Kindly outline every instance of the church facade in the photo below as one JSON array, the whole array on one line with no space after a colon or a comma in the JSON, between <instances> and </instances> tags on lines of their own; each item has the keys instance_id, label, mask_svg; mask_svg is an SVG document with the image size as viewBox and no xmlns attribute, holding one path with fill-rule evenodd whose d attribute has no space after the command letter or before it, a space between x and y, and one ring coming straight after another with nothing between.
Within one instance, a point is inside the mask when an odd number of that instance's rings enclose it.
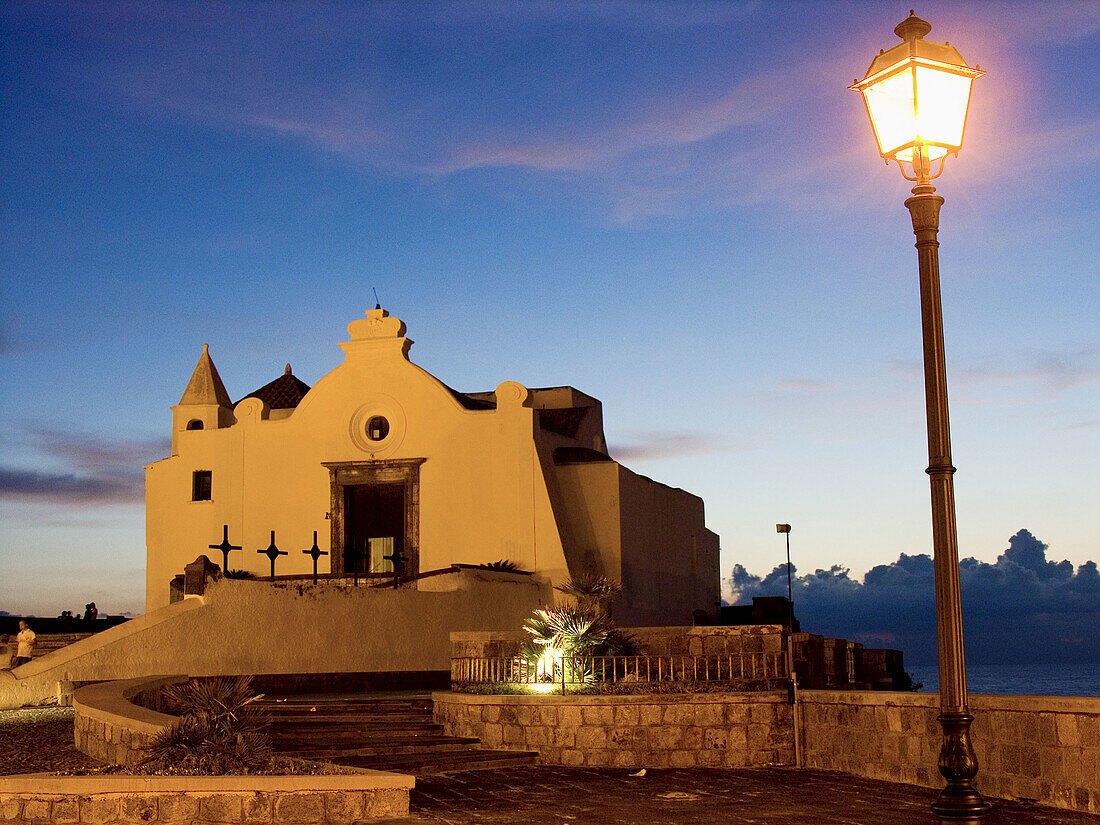
<instances>
[{"instance_id":1,"label":"church facade","mask_svg":"<svg viewBox=\"0 0 1100 825\"><path fill-rule=\"evenodd\" d=\"M615 620L625 626L690 624L704 615L716 620L719 602L719 538L706 528L702 499L638 475L612 459L605 445L600 401L571 387L529 388L508 380L488 392L461 394L409 361L405 324L378 307L349 325L344 361L310 388L290 372L234 403L223 385L206 347L172 417L171 456L146 467L147 535L147 611L169 603L171 580L202 552L221 563L220 553L207 548L222 541L224 525L233 546L228 566L267 576L270 562L262 552L273 542L288 555L277 558L278 575L312 573L314 532L321 555L319 570L339 577L392 575L395 559L403 579L458 564L479 565L504 559L557 585L572 575L599 574L621 582L624 592L613 608Z\"/></svg>"}]
</instances>

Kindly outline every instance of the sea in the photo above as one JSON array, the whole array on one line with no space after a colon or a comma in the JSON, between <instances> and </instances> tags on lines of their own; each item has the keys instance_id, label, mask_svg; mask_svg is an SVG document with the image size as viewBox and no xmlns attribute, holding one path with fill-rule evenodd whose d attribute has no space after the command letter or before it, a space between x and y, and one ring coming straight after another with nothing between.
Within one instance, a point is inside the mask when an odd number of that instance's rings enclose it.
<instances>
[{"instance_id":1,"label":"sea","mask_svg":"<svg viewBox=\"0 0 1100 825\"><path fill-rule=\"evenodd\" d=\"M967 663L967 691L973 694L1100 697L1100 663L985 665ZM936 663L912 665L907 664L905 669L912 675L915 682L923 683L920 692L938 692L938 669Z\"/></svg>"}]
</instances>

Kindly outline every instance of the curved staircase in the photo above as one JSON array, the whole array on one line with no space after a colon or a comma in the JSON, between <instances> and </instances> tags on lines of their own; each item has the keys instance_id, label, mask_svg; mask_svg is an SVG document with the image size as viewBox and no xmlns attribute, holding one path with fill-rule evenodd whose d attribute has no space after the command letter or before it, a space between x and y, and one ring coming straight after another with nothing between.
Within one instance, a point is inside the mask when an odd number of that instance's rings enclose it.
<instances>
[{"instance_id":1,"label":"curved staircase","mask_svg":"<svg viewBox=\"0 0 1100 825\"><path fill-rule=\"evenodd\" d=\"M443 735L442 726L433 722L431 694L423 691L348 695L313 695L267 696L258 703L270 714L272 743L274 751L297 757L371 769L398 771L415 775L427 775L488 768L533 765L538 752L478 749L478 739Z\"/></svg>"}]
</instances>

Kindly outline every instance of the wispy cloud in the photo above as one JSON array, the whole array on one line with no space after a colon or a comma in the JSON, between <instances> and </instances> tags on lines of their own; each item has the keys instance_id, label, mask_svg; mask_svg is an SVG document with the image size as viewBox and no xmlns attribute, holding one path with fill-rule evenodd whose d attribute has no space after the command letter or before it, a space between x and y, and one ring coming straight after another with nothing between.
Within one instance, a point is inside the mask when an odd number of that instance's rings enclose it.
<instances>
[{"instance_id":1,"label":"wispy cloud","mask_svg":"<svg viewBox=\"0 0 1100 825\"><path fill-rule=\"evenodd\" d=\"M128 478L112 478L109 474L97 477L0 467L0 499L27 502L96 503L137 503L141 501L142 488L140 483Z\"/></svg>"},{"instance_id":2,"label":"wispy cloud","mask_svg":"<svg viewBox=\"0 0 1100 825\"><path fill-rule=\"evenodd\" d=\"M801 210L866 207L867 199L852 171L870 144L854 147L851 131L858 127L861 142L870 140L857 103L839 109L844 84L866 61L851 42L841 49L816 39L794 59L779 59L732 80L707 71L690 81L647 80L648 71L615 76L616 106L578 94L568 107L556 102L554 77L571 69L564 50L527 55L509 71L465 56L496 53L498 45L523 43L539 30L554 44L565 31L613 30L620 41L644 43L656 31L737 29L745 21L759 26L762 4L616 3L494 4L368 4L325 10L290 3L260 13L241 5L118 4L68 16L91 64L73 69L97 99L109 95L153 111L215 127L277 137L393 175L420 175L436 178L478 170L508 169L548 177L604 207L617 222L766 201ZM944 37L996 20L974 52L996 54L1010 45L1057 44L1087 36L1097 28L1095 13L1084 3L969 5L943 15ZM989 151L971 153L973 172L988 158L998 168L981 172L984 180L1018 171L1001 157L1026 157L1047 164L1095 159L1100 149L1100 120L1031 129L1001 122L986 129ZM443 55L463 55L453 73L437 71ZM579 74L560 79L583 89L596 79ZM424 59L411 68L408 51L423 50ZM982 141L982 125L974 124L970 139ZM517 84L516 76L536 78L531 85ZM1019 111L1005 101L995 111Z\"/></svg>"},{"instance_id":3,"label":"wispy cloud","mask_svg":"<svg viewBox=\"0 0 1100 825\"><path fill-rule=\"evenodd\" d=\"M43 427L27 427L26 431L32 443L40 453L62 459L81 471L100 471L106 468L133 473L137 477L141 477L143 465L168 453L171 441L165 437L130 440L110 440L88 434Z\"/></svg>"},{"instance_id":4,"label":"wispy cloud","mask_svg":"<svg viewBox=\"0 0 1100 825\"><path fill-rule=\"evenodd\" d=\"M726 452L735 448L727 442L717 437L707 434L686 432L676 433L653 431L629 431L625 434L629 441L623 445L609 445L609 452L615 459L625 463L653 461L657 460Z\"/></svg>"},{"instance_id":5,"label":"wispy cloud","mask_svg":"<svg viewBox=\"0 0 1100 825\"><path fill-rule=\"evenodd\" d=\"M962 388L973 388L1028 383L1038 384L1050 391L1059 392L1100 381L1100 352L1092 346L1073 352L1034 352L1020 353L1007 358L1001 355L969 360L951 369L949 377ZM922 374L923 367L919 361L894 360L890 369L893 374L910 377Z\"/></svg>"},{"instance_id":6,"label":"wispy cloud","mask_svg":"<svg viewBox=\"0 0 1100 825\"><path fill-rule=\"evenodd\" d=\"M1100 428L1100 420L1089 420L1074 423L1066 426L1062 429L1071 430L1076 430Z\"/></svg>"},{"instance_id":7,"label":"wispy cloud","mask_svg":"<svg viewBox=\"0 0 1100 825\"><path fill-rule=\"evenodd\" d=\"M551 141L479 142L456 146L448 150L453 162L437 171L455 171L481 166L524 166L539 170L584 169L648 149L681 146L707 140L736 127L763 123L798 97L800 87L790 82L790 76L799 72L802 67L793 67L783 72L771 70L744 79L716 98L692 105L685 105L674 98L652 103L648 112L605 127L577 133Z\"/></svg>"},{"instance_id":8,"label":"wispy cloud","mask_svg":"<svg viewBox=\"0 0 1100 825\"><path fill-rule=\"evenodd\" d=\"M48 428L26 427L24 432L35 451L45 457L59 460L61 467L56 469L33 469L14 467L0 467L0 499L20 502L115 503L137 504L143 500L144 486L143 465L167 453L170 445L168 439L124 440L113 441L94 436Z\"/></svg>"},{"instance_id":9,"label":"wispy cloud","mask_svg":"<svg viewBox=\"0 0 1100 825\"><path fill-rule=\"evenodd\" d=\"M1038 383L1052 391L1062 391L1100 381L1100 351L1091 348L1072 353L1034 353L1020 357L1021 365L1005 366L996 359L989 359L989 363L961 367L958 373L961 380L972 385L1008 384L1024 382Z\"/></svg>"},{"instance_id":10,"label":"wispy cloud","mask_svg":"<svg viewBox=\"0 0 1100 825\"><path fill-rule=\"evenodd\" d=\"M785 378L777 380L778 386L782 389L797 392L810 392L814 393L828 390L832 388L831 384L827 382L815 379L807 378Z\"/></svg>"}]
</instances>

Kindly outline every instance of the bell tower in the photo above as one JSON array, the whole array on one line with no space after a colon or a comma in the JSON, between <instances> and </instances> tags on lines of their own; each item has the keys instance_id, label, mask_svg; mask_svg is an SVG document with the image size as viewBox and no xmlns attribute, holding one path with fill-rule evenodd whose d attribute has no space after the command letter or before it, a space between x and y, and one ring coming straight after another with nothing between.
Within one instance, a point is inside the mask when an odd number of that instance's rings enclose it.
<instances>
[{"instance_id":1,"label":"bell tower","mask_svg":"<svg viewBox=\"0 0 1100 825\"><path fill-rule=\"evenodd\" d=\"M178 433L192 430L216 429L233 423L232 402L209 354L208 344L204 344L202 353L179 403L173 407L172 444L171 450L173 455L178 455Z\"/></svg>"}]
</instances>

